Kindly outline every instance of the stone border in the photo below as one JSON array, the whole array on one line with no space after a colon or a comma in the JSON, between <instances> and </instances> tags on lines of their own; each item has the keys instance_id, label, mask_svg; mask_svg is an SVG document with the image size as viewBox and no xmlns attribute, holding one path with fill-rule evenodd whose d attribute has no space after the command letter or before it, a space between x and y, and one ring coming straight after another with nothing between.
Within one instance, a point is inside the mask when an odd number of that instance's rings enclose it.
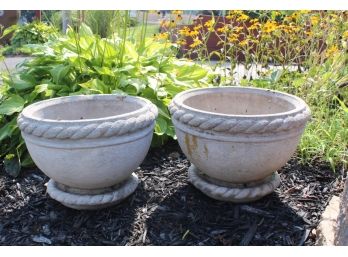
<instances>
[{"instance_id":1,"label":"stone border","mask_svg":"<svg viewBox=\"0 0 348 257\"><path fill-rule=\"evenodd\" d=\"M321 245L332 246L334 245L335 237L335 232L337 229L337 220L339 212L339 210L340 198L336 196L333 196L328 205L321 216L319 224L316 230L316 245Z\"/></svg>"},{"instance_id":2,"label":"stone border","mask_svg":"<svg viewBox=\"0 0 348 257\"><path fill-rule=\"evenodd\" d=\"M338 216L337 223L338 228L335 235L335 245L346 246L348 246L348 175L346 172L346 179L343 193L342 194L341 201L340 203Z\"/></svg>"}]
</instances>

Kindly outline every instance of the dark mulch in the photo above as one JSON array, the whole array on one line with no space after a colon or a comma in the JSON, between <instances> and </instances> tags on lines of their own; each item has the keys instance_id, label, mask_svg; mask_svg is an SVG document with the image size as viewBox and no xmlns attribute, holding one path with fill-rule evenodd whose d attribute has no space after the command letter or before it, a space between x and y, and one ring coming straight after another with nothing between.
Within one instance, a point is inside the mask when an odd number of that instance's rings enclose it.
<instances>
[{"instance_id":1,"label":"dark mulch","mask_svg":"<svg viewBox=\"0 0 348 257\"><path fill-rule=\"evenodd\" d=\"M39 171L25 171L19 178L13 179L2 172L0 176L0 245L40 245L44 244L61 245L304 245L313 245L315 241L315 233L321 214L331 197L340 193L343 186L343 180L341 174L334 174L327 165L316 161L311 165L300 165L294 157L281 171L282 184L275 192L254 203L244 204L236 204L221 202L208 198L187 182L187 174L188 162L175 143L170 143L164 148L151 150L146 159L137 172L142 182L134 194L117 206L97 211L80 211L72 210L49 198L45 191L45 184L49 179Z\"/></svg>"}]
</instances>

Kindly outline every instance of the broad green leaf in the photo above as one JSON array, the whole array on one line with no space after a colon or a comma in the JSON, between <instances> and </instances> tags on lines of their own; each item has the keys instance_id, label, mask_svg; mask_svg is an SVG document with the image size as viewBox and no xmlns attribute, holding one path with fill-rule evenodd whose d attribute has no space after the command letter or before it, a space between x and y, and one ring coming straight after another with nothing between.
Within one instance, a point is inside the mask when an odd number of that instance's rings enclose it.
<instances>
[{"instance_id":1,"label":"broad green leaf","mask_svg":"<svg viewBox=\"0 0 348 257\"><path fill-rule=\"evenodd\" d=\"M114 76L114 74L112 70L110 68L106 67L99 67L95 66L93 67L99 74L103 75Z\"/></svg>"},{"instance_id":2,"label":"broad green leaf","mask_svg":"<svg viewBox=\"0 0 348 257\"><path fill-rule=\"evenodd\" d=\"M84 23L82 23L80 27L79 32L80 36L93 36L93 32L92 32L91 28Z\"/></svg>"},{"instance_id":3,"label":"broad green leaf","mask_svg":"<svg viewBox=\"0 0 348 257\"><path fill-rule=\"evenodd\" d=\"M61 83L62 79L69 73L70 67L71 66L59 65L58 65L53 68L52 69L50 72L52 76L53 81L56 85L57 84Z\"/></svg>"},{"instance_id":4,"label":"broad green leaf","mask_svg":"<svg viewBox=\"0 0 348 257\"><path fill-rule=\"evenodd\" d=\"M25 100L21 97L18 95L12 95L1 103L0 108L0 114L9 115L13 114L14 113L19 112L23 109L25 102Z\"/></svg>"},{"instance_id":5,"label":"broad green leaf","mask_svg":"<svg viewBox=\"0 0 348 257\"><path fill-rule=\"evenodd\" d=\"M129 94L134 95L139 93L144 90L146 86L143 80L136 78L130 78L132 79L128 79L127 82L125 89L125 92Z\"/></svg>"},{"instance_id":6,"label":"broad green leaf","mask_svg":"<svg viewBox=\"0 0 348 257\"><path fill-rule=\"evenodd\" d=\"M34 87L34 85L30 82L25 80L17 79L13 79L13 84L12 84L15 89L19 91L28 89Z\"/></svg>"},{"instance_id":7,"label":"broad green leaf","mask_svg":"<svg viewBox=\"0 0 348 257\"><path fill-rule=\"evenodd\" d=\"M9 34L13 32L17 29L18 29L19 26L16 24L14 25L13 25L5 29L2 34L0 38L2 38Z\"/></svg>"},{"instance_id":8,"label":"broad green leaf","mask_svg":"<svg viewBox=\"0 0 348 257\"><path fill-rule=\"evenodd\" d=\"M158 135L155 133L154 133L151 144L152 147L158 147L162 146L167 142L169 138L166 134L162 135Z\"/></svg>"},{"instance_id":9,"label":"broad green leaf","mask_svg":"<svg viewBox=\"0 0 348 257\"><path fill-rule=\"evenodd\" d=\"M109 89L103 82L98 79L92 79L84 83L79 84L81 87L87 89L92 91L90 92L99 93L97 94L109 93Z\"/></svg>"},{"instance_id":10,"label":"broad green leaf","mask_svg":"<svg viewBox=\"0 0 348 257\"><path fill-rule=\"evenodd\" d=\"M130 43L132 42L126 41L125 44L126 55L127 55L133 59L133 60L137 60L138 58L138 54L135 48L134 44Z\"/></svg>"},{"instance_id":11,"label":"broad green leaf","mask_svg":"<svg viewBox=\"0 0 348 257\"><path fill-rule=\"evenodd\" d=\"M17 117L15 117L9 122L4 125L0 130L0 142L4 139L9 137L11 136L13 132L17 127L16 123Z\"/></svg>"},{"instance_id":12,"label":"broad green leaf","mask_svg":"<svg viewBox=\"0 0 348 257\"><path fill-rule=\"evenodd\" d=\"M271 82L274 83L275 83L279 80L283 73L283 71L279 69L280 70L277 70L271 73L270 78Z\"/></svg>"},{"instance_id":13,"label":"broad green leaf","mask_svg":"<svg viewBox=\"0 0 348 257\"><path fill-rule=\"evenodd\" d=\"M159 116L156 120L155 131L156 134L159 135L164 135L166 133L167 127L167 121Z\"/></svg>"},{"instance_id":14,"label":"broad green leaf","mask_svg":"<svg viewBox=\"0 0 348 257\"><path fill-rule=\"evenodd\" d=\"M147 78L148 82L148 86L156 92L161 84L161 83L158 79L148 76Z\"/></svg>"},{"instance_id":15,"label":"broad green leaf","mask_svg":"<svg viewBox=\"0 0 348 257\"><path fill-rule=\"evenodd\" d=\"M126 66L118 68L114 68L114 71L117 72L122 72L127 71L127 72L131 71L135 69L135 66L128 64Z\"/></svg>"},{"instance_id":16,"label":"broad green leaf","mask_svg":"<svg viewBox=\"0 0 348 257\"><path fill-rule=\"evenodd\" d=\"M207 75L207 70L203 68L198 65L179 65L181 66L177 66L177 70L176 75L177 79L182 81L185 80L199 80L203 78Z\"/></svg>"},{"instance_id":17,"label":"broad green leaf","mask_svg":"<svg viewBox=\"0 0 348 257\"><path fill-rule=\"evenodd\" d=\"M169 83L165 85L165 87L166 91L174 97L177 94L188 88L188 86L187 88L185 83L185 86L179 85L183 83L176 83L175 85L171 83Z\"/></svg>"}]
</instances>

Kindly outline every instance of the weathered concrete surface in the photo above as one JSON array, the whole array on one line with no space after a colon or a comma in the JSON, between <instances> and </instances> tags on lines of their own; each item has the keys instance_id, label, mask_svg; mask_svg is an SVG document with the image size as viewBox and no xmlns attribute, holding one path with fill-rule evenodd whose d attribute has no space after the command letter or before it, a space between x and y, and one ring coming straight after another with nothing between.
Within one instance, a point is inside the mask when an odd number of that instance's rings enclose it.
<instances>
[{"instance_id":1,"label":"weathered concrete surface","mask_svg":"<svg viewBox=\"0 0 348 257\"><path fill-rule=\"evenodd\" d=\"M216 199L239 202L254 200L266 192L260 185L266 183L266 178L270 176L290 159L295 151L301 135L310 116L310 110L303 100L291 95L268 90L245 87L221 87L189 90L180 93L175 96L169 107L179 144L184 153L190 161L201 173L205 175L204 179L220 187L203 185L200 180L195 179L191 180L195 186L201 185L199 189L211 197L214 195ZM248 184L249 189L240 194L238 188L243 187Z\"/></svg>"},{"instance_id":2,"label":"weathered concrete surface","mask_svg":"<svg viewBox=\"0 0 348 257\"><path fill-rule=\"evenodd\" d=\"M333 196L321 217L321 220L318 227L316 231L317 240L316 245L321 245L330 246L334 245L335 241L335 233L337 229L337 220L339 212L340 198L337 196Z\"/></svg>"},{"instance_id":3,"label":"weathered concrete surface","mask_svg":"<svg viewBox=\"0 0 348 257\"><path fill-rule=\"evenodd\" d=\"M338 228L336 236L335 244L338 245L344 246L348 246L348 179L346 179L345 186L345 188L342 195L340 206L340 210L338 218Z\"/></svg>"}]
</instances>

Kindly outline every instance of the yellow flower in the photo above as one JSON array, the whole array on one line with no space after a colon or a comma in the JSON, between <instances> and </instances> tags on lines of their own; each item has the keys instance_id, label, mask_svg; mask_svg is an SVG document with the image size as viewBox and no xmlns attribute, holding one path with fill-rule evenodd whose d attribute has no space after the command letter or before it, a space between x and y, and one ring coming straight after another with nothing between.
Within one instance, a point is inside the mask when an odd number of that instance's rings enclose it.
<instances>
[{"instance_id":1,"label":"yellow flower","mask_svg":"<svg viewBox=\"0 0 348 257\"><path fill-rule=\"evenodd\" d=\"M171 20L169 24L169 27L172 28L176 27L176 24L175 20Z\"/></svg>"},{"instance_id":2,"label":"yellow flower","mask_svg":"<svg viewBox=\"0 0 348 257\"><path fill-rule=\"evenodd\" d=\"M196 25L193 29L196 31L200 30L202 27L202 26L203 25L200 24Z\"/></svg>"},{"instance_id":3,"label":"yellow flower","mask_svg":"<svg viewBox=\"0 0 348 257\"><path fill-rule=\"evenodd\" d=\"M238 17L243 14L243 11L239 10L231 10L227 12L226 18L228 19L232 19Z\"/></svg>"},{"instance_id":4,"label":"yellow flower","mask_svg":"<svg viewBox=\"0 0 348 257\"><path fill-rule=\"evenodd\" d=\"M205 26L208 30L209 31L214 31L214 26L215 22L214 19L209 19L211 20L206 21L204 25L204 28Z\"/></svg>"},{"instance_id":5,"label":"yellow flower","mask_svg":"<svg viewBox=\"0 0 348 257\"><path fill-rule=\"evenodd\" d=\"M312 36L313 34L313 32L311 31L307 31L305 32L307 36Z\"/></svg>"},{"instance_id":6,"label":"yellow flower","mask_svg":"<svg viewBox=\"0 0 348 257\"><path fill-rule=\"evenodd\" d=\"M227 42L234 43L238 41L238 35L235 34L231 34L229 35L227 40L229 41Z\"/></svg>"},{"instance_id":7,"label":"yellow flower","mask_svg":"<svg viewBox=\"0 0 348 257\"><path fill-rule=\"evenodd\" d=\"M335 45L331 46L331 47L327 49L326 53L326 57L329 57L334 54L338 52L339 50L337 46Z\"/></svg>"},{"instance_id":8,"label":"yellow flower","mask_svg":"<svg viewBox=\"0 0 348 257\"><path fill-rule=\"evenodd\" d=\"M259 29L259 28L261 24L258 22L256 22L254 23L248 27L249 29L250 30L254 30Z\"/></svg>"},{"instance_id":9,"label":"yellow flower","mask_svg":"<svg viewBox=\"0 0 348 257\"><path fill-rule=\"evenodd\" d=\"M230 14L233 15L242 15L243 13L243 11L241 10L233 10L235 11L230 11Z\"/></svg>"},{"instance_id":10,"label":"yellow flower","mask_svg":"<svg viewBox=\"0 0 348 257\"><path fill-rule=\"evenodd\" d=\"M197 30L193 30L189 32L189 36L194 37L199 35L199 32Z\"/></svg>"},{"instance_id":11,"label":"yellow flower","mask_svg":"<svg viewBox=\"0 0 348 257\"><path fill-rule=\"evenodd\" d=\"M291 18L296 19L300 16L300 11L296 11L290 15Z\"/></svg>"},{"instance_id":12,"label":"yellow flower","mask_svg":"<svg viewBox=\"0 0 348 257\"><path fill-rule=\"evenodd\" d=\"M186 45L187 44L186 40L182 39L181 40L177 40L176 43L180 45Z\"/></svg>"},{"instance_id":13,"label":"yellow flower","mask_svg":"<svg viewBox=\"0 0 348 257\"><path fill-rule=\"evenodd\" d=\"M190 48L194 48L202 44L202 41L197 37L193 39L193 42L190 46Z\"/></svg>"},{"instance_id":14,"label":"yellow flower","mask_svg":"<svg viewBox=\"0 0 348 257\"><path fill-rule=\"evenodd\" d=\"M243 40L240 42L239 43L240 46L247 46L248 44L248 40L244 39L246 40Z\"/></svg>"},{"instance_id":15,"label":"yellow flower","mask_svg":"<svg viewBox=\"0 0 348 257\"><path fill-rule=\"evenodd\" d=\"M166 20L161 20L160 23L160 27L169 27L170 26L170 22Z\"/></svg>"},{"instance_id":16,"label":"yellow flower","mask_svg":"<svg viewBox=\"0 0 348 257\"><path fill-rule=\"evenodd\" d=\"M169 37L169 33L167 32L162 32L164 33L155 34L154 36L155 40L167 40Z\"/></svg>"},{"instance_id":17,"label":"yellow flower","mask_svg":"<svg viewBox=\"0 0 348 257\"><path fill-rule=\"evenodd\" d=\"M239 16L236 20L239 21L247 21L249 18L249 16L243 13L240 15Z\"/></svg>"},{"instance_id":18,"label":"yellow flower","mask_svg":"<svg viewBox=\"0 0 348 257\"><path fill-rule=\"evenodd\" d=\"M343 34L343 38L346 39L348 39L348 30L346 30Z\"/></svg>"},{"instance_id":19,"label":"yellow flower","mask_svg":"<svg viewBox=\"0 0 348 257\"><path fill-rule=\"evenodd\" d=\"M177 15L179 15L183 14L183 11L182 10L174 10L170 13Z\"/></svg>"},{"instance_id":20,"label":"yellow flower","mask_svg":"<svg viewBox=\"0 0 348 257\"><path fill-rule=\"evenodd\" d=\"M185 26L177 32L179 33L179 34L183 36L190 36L190 29L186 26Z\"/></svg>"},{"instance_id":21,"label":"yellow flower","mask_svg":"<svg viewBox=\"0 0 348 257\"><path fill-rule=\"evenodd\" d=\"M311 16L310 19L312 25L314 26L318 24L319 22L319 17L317 16Z\"/></svg>"},{"instance_id":22,"label":"yellow flower","mask_svg":"<svg viewBox=\"0 0 348 257\"><path fill-rule=\"evenodd\" d=\"M300 10L300 14L307 14L311 11L308 10Z\"/></svg>"},{"instance_id":23,"label":"yellow flower","mask_svg":"<svg viewBox=\"0 0 348 257\"><path fill-rule=\"evenodd\" d=\"M234 27L233 30L235 33L240 33L243 29L243 27L241 26L237 26L239 27Z\"/></svg>"},{"instance_id":24,"label":"yellow flower","mask_svg":"<svg viewBox=\"0 0 348 257\"><path fill-rule=\"evenodd\" d=\"M228 24L226 24L222 27L217 29L217 31L223 33L227 33L229 31L229 27Z\"/></svg>"},{"instance_id":25,"label":"yellow flower","mask_svg":"<svg viewBox=\"0 0 348 257\"><path fill-rule=\"evenodd\" d=\"M181 15L179 14L178 15L177 14L175 18L177 21L181 21L183 19Z\"/></svg>"},{"instance_id":26,"label":"yellow flower","mask_svg":"<svg viewBox=\"0 0 348 257\"><path fill-rule=\"evenodd\" d=\"M268 21L263 25L262 30L262 31L266 33L270 33L276 30L278 26L277 23L278 22L272 21Z\"/></svg>"}]
</instances>

